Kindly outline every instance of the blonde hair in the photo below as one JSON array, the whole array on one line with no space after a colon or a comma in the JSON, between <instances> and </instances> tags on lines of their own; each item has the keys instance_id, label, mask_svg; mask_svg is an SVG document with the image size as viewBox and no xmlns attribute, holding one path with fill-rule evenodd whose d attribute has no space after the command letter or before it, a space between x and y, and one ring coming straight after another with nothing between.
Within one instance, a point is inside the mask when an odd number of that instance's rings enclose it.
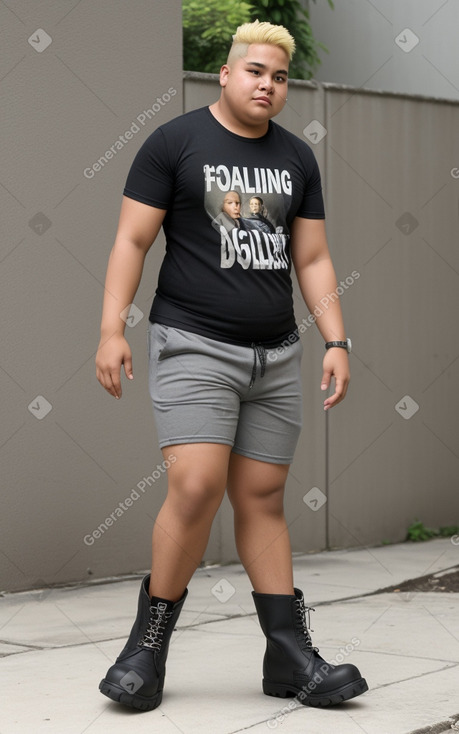
<instances>
[{"instance_id":1,"label":"blonde hair","mask_svg":"<svg viewBox=\"0 0 459 734\"><path fill-rule=\"evenodd\" d=\"M255 20L253 23L246 23L238 27L233 37L233 42L228 57L228 64L237 57L243 57L247 55L248 46L252 44L267 44L279 47L285 52L290 61L295 51L295 40L286 28L280 25L274 25L268 22Z\"/></svg>"}]
</instances>

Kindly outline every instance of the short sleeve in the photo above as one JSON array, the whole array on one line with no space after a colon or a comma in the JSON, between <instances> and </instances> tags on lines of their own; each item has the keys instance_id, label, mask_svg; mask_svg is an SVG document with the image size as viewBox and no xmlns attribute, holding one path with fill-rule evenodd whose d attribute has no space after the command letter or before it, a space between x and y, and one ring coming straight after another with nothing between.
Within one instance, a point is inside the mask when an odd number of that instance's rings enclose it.
<instances>
[{"instance_id":1,"label":"short sleeve","mask_svg":"<svg viewBox=\"0 0 459 734\"><path fill-rule=\"evenodd\" d=\"M303 218L318 219L325 219L325 212L322 189L320 170L315 157L311 150L308 149L309 154L306 166L306 182L303 199L297 211L296 215Z\"/></svg>"},{"instance_id":2,"label":"short sleeve","mask_svg":"<svg viewBox=\"0 0 459 734\"><path fill-rule=\"evenodd\" d=\"M139 150L132 164L128 175L123 193L128 197L148 205L163 209L167 209L172 198L173 190L174 176L170 162L164 132L159 128L148 137Z\"/></svg>"}]
</instances>

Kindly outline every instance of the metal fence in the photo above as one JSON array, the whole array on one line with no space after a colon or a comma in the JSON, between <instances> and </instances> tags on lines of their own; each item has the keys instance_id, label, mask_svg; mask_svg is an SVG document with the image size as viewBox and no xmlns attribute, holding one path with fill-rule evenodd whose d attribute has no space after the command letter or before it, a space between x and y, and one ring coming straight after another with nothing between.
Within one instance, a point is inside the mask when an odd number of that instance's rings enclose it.
<instances>
[{"instance_id":1,"label":"metal fence","mask_svg":"<svg viewBox=\"0 0 459 734\"><path fill-rule=\"evenodd\" d=\"M458 230L459 175L459 104L451 101L375 92L329 84L295 81L290 84L287 104L277 121L311 145L321 168L325 196L328 238L335 266L347 330L353 341L351 386L346 401L324 416L320 384L323 342L315 326L304 330L303 382L305 391L304 429L287 485L286 510L294 551L357 546L404 540L409 525L417 518L433 529L459 523L459 416L456 386L459 375L459 263ZM186 111L212 102L218 95L218 77L188 73L185 78L184 101ZM235 556L229 507L225 505L208 554L225 560ZM296 287L295 302L297 321L307 320L308 312Z\"/></svg>"}]
</instances>

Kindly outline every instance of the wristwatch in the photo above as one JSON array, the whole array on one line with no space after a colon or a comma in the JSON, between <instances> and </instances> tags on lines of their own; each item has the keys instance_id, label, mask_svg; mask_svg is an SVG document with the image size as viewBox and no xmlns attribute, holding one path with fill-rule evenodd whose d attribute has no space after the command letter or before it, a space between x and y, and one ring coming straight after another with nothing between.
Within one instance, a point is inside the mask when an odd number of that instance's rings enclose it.
<instances>
[{"instance_id":1,"label":"wristwatch","mask_svg":"<svg viewBox=\"0 0 459 734\"><path fill-rule=\"evenodd\" d=\"M352 347L352 343L350 338L348 338L344 341L334 341L326 342L325 345L326 350L327 350L334 347L344 348L349 353L351 353Z\"/></svg>"}]
</instances>

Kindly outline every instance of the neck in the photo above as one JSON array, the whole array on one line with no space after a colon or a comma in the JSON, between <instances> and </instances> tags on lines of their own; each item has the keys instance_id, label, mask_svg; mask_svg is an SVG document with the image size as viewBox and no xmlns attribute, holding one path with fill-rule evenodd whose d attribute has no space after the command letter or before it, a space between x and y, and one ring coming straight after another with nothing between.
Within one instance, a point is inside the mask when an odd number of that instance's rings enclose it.
<instances>
[{"instance_id":1,"label":"neck","mask_svg":"<svg viewBox=\"0 0 459 734\"><path fill-rule=\"evenodd\" d=\"M269 120L262 123L252 125L244 122L235 117L227 107L221 98L216 102L209 106L209 110L219 123L231 132L244 137L256 138L261 137L268 132L269 124Z\"/></svg>"}]
</instances>

